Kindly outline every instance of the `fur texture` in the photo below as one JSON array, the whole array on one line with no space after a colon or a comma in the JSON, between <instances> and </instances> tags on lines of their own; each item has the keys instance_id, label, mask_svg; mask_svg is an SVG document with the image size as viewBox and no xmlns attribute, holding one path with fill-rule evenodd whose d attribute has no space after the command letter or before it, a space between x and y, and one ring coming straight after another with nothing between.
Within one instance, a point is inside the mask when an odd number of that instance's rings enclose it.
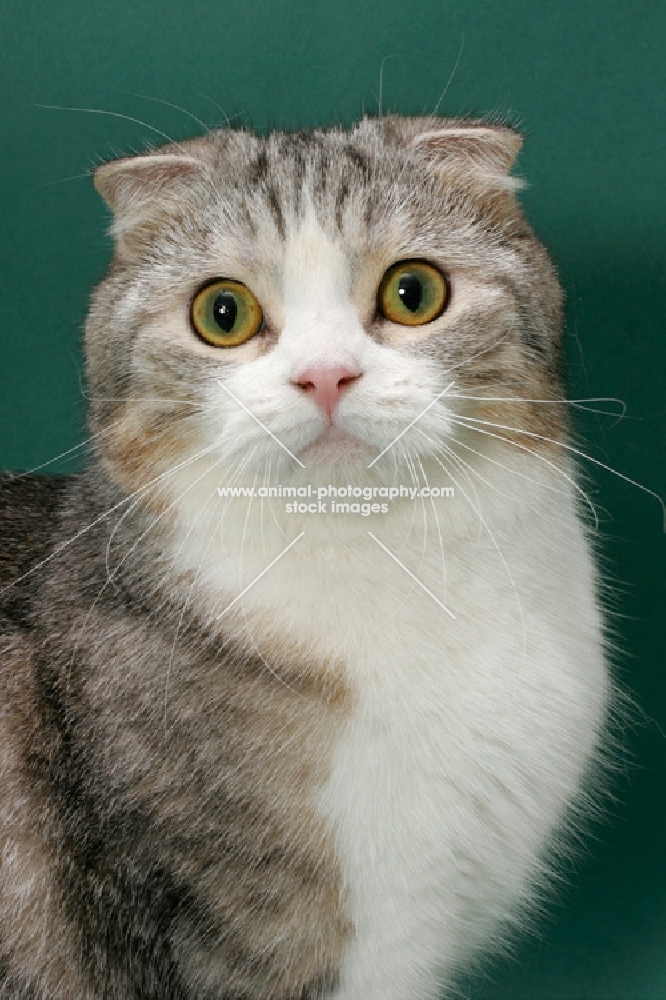
<instances>
[{"instance_id":1,"label":"fur texture","mask_svg":"<svg viewBox=\"0 0 666 1000\"><path fill-rule=\"evenodd\" d=\"M19 477L0 486L2 597L0 681L0 997L4 1000L413 1000L436 997L482 948L495 944L533 901L574 809L585 801L590 767L599 754L610 696L596 573L581 512L584 497L570 459L559 367L561 293L550 261L522 215L509 171L521 142L516 132L490 122L388 118L338 130L256 135L232 128L99 168L95 185L114 211L115 256L109 275L95 291L85 334L93 456L87 471L66 480ZM434 485L454 490L446 501L398 499L368 516L294 513L279 499L221 497L219 487L278 484L292 487ZM195 336L189 306L203 284L220 276L246 284L261 304L265 325L241 346L216 349ZM413 328L389 321L377 309L377 288L390 265L424 259L447 276L450 304L434 321ZM309 394L303 372L352 370L331 423Z\"/></svg>"}]
</instances>

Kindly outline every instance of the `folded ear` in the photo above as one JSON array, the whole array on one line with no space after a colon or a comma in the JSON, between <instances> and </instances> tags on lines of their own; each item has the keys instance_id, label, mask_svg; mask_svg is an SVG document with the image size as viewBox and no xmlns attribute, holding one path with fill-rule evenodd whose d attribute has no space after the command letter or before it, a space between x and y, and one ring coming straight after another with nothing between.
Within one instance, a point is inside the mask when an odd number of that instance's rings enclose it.
<instances>
[{"instance_id":1,"label":"folded ear","mask_svg":"<svg viewBox=\"0 0 666 1000\"><path fill-rule=\"evenodd\" d=\"M438 128L430 128L414 136L412 144L434 160L442 159L450 157L465 158L472 164L497 175L507 175L513 165L522 145L522 136L510 127L473 122L469 124L457 122Z\"/></svg>"},{"instance_id":2,"label":"folded ear","mask_svg":"<svg viewBox=\"0 0 666 1000\"><path fill-rule=\"evenodd\" d=\"M95 187L114 214L114 220L111 230L117 241L123 236L144 222L158 216L176 200L186 184L198 175L202 175L206 168L203 161L184 153L157 153L119 159L102 165L95 170L93 177Z\"/></svg>"},{"instance_id":3,"label":"folded ear","mask_svg":"<svg viewBox=\"0 0 666 1000\"><path fill-rule=\"evenodd\" d=\"M522 145L522 136L515 130L507 126L482 120L466 119L440 119L436 117L413 117L387 116L376 120L365 119L358 128L363 132L381 131L388 140L401 146L414 148L434 167L447 167L461 161L475 174L500 187L515 188L522 186L520 180L507 177Z\"/></svg>"}]
</instances>

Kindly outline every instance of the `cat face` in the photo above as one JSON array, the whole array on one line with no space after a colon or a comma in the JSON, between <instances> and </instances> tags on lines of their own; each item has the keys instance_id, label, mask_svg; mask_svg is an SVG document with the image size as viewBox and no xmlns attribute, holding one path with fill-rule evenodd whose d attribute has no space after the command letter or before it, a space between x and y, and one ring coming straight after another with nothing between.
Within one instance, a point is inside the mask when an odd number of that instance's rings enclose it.
<instances>
[{"instance_id":1,"label":"cat face","mask_svg":"<svg viewBox=\"0 0 666 1000\"><path fill-rule=\"evenodd\" d=\"M100 432L98 450L113 479L129 492L181 465L189 478L233 476L250 481L279 468L281 481L305 467L328 480L333 471L360 474L397 436L411 456L426 464L444 442L455 444L458 417L466 415L508 425L507 436L531 433L530 448L549 448L533 435L557 441L564 432L557 409L515 401L559 398L560 291L547 255L523 218L508 171L521 143L516 133L500 126L431 119L364 120L351 131L330 130L259 137L231 128L144 156L108 164L97 170L96 185L114 211L115 258L110 274L95 293L87 328L87 374L91 390L93 431ZM225 341L230 320L240 311L251 335ZM507 415L501 399L514 400Z\"/></svg>"}]
</instances>

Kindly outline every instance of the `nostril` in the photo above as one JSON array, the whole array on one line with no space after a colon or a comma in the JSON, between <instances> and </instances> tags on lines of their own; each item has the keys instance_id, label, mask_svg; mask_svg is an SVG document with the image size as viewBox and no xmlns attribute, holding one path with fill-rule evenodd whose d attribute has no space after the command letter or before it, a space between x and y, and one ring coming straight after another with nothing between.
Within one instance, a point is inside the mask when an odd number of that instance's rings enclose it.
<instances>
[{"instance_id":1,"label":"nostril","mask_svg":"<svg viewBox=\"0 0 666 1000\"><path fill-rule=\"evenodd\" d=\"M337 367L333 368L323 368L309 369L303 372L293 380L295 385L306 390L316 390L325 386L332 388L342 388L359 379L363 373L359 370L355 371L345 367Z\"/></svg>"},{"instance_id":2,"label":"nostril","mask_svg":"<svg viewBox=\"0 0 666 1000\"><path fill-rule=\"evenodd\" d=\"M353 368L345 366L326 367L306 369L293 379L293 384L307 392L312 394L314 402L331 417L338 403L342 390L360 378L362 374L359 368Z\"/></svg>"},{"instance_id":3,"label":"nostril","mask_svg":"<svg viewBox=\"0 0 666 1000\"><path fill-rule=\"evenodd\" d=\"M337 384L350 381L360 376L360 373L355 373L345 368L334 368L330 369L313 369L303 373L298 379L299 384L309 387L313 387L324 381Z\"/></svg>"}]
</instances>

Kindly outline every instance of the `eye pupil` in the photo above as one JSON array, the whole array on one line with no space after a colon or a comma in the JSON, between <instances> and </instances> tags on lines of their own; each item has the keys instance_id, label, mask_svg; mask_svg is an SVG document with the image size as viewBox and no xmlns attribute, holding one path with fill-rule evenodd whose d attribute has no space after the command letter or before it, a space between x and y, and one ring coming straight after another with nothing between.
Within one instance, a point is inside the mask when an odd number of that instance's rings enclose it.
<instances>
[{"instance_id":1,"label":"eye pupil","mask_svg":"<svg viewBox=\"0 0 666 1000\"><path fill-rule=\"evenodd\" d=\"M402 303L410 312L415 313L419 308L421 304L423 296L423 290L421 281L418 276L412 273L406 273L401 278L398 287L398 294Z\"/></svg>"},{"instance_id":2,"label":"eye pupil","mask_svg":"<svg viewBox=\"0 0 666 1000\"><path fill-rule=\"evenodd\" d=\"M235 297L230 291L222 291L215 299L213 306L213 316L216 324L226 333L230 333L235 325L238 311Z\"/></svg>"}]
</instances>

